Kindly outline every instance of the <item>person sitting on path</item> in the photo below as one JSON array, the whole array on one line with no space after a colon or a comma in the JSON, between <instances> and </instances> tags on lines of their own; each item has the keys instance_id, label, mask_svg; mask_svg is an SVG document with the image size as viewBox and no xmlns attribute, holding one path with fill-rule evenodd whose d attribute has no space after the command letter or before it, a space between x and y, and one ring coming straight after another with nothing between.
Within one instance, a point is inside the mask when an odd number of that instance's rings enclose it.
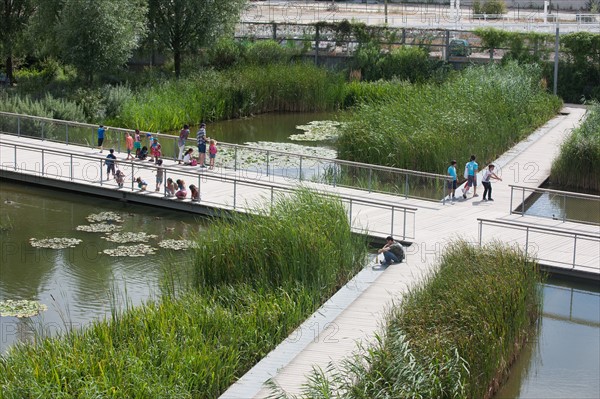
<instances>
[{"instance_id":1,"label":"person sitting on path","mask_svg":"<svg viewBox=\"0 0 600 399\"><path fill-rule=\"evenodd\" d=\"M109 149L109 153L106 157L105 162L105 164L107 168L107 175L106 180L110 180L110 173L112 172L114 178L115 176L115 162L117 158L114 154L114 149Z\"/></svg>"},{"instance_id":2,"label":"person sitting on path","mask_svg":"<svg viewBox=\"0 0 600 399\"><path fill-rule=\"evenodd\" d=\"M139 160L146 160L146 159L148 155L148 148L145 146L143 146L140 151L138 155Z\"/></svg>"},{"instance_id":3,"label":"person sitting on path","mask_svg":"<svg viewBox=\"0 0 600 399\"><path fill-rule=\"evenodd\" d=\"M191 195L191 199L193 202L197 202L200 201L200 194L198 188L194 185L193 184L189 186L189 187Z\"/></svg>"},{"instance_id":4,"label":"person sitting on path","mask_svg":"<svg viewBox=\"0 0 600 399\"><path fill-rule=\"evenodd\" d=\"M477 190L477 181L478 165L475 161L476 157L475 155L471 155L470 160L465 166L465 173L467 178L467 182L463 190L463 198L466 199L471 186L474 187L473 197L478 197Z\"/></svg>"},{"instance_id":5,"label":"person sitting on path","mask_svg":"<svg viewBox=\"0 0 600 399\"><path fill-rule=\"evenodd\" d=\"M386 238L386 244L382 248L378 250L378 254L383 254L384 258L381 262L381 266L388 266L394 263L400 263L404 258L404 250L402 246L399 242L395 241L391 235Z\"/></svg>"},{"instance_id":6,"label":"person sitting on path","mask_svg":"<svg viewBox=\"0 0 600 399\"><path fill-rule=\"evenodd\" d=\"M179 178L176 182L178 189L178 190L175 194L176 198L179 199L185 199L187 196L187 192L184 181L180 179Z\"/></svg>"},{"instance_id":7,"label":"person sitting on path","mask_svg":"<svg viewBox=\"0 0 600 399\"><path fill-rule=\"evenodd\" d=\"M482 183L484 187L483 197L483 201L494 201L491 196L492 194L492 188L490 180L491 178L501 181L503 180L494 173L495 165L491 164L484 170L482 178ZM485 198L487 194L487 199Z\"/></svg>"},{"instance_id":8,"label":"person sitting on path","mask_svg":"<svg viewBox=\"0 0 600 399\"><path fill-rule=\"evenodd\" d=\"M448 166L447 172L449 177L447 185L448 189L448 195L451 201L451 204L454 204L455 195L455 191L457 187L457 174L456 167L457 161L455 160L451 160L449 168Z\"/></svg>"},{"instance_id":9,"label":"person sitting on path","mask_svg":"<svg viewBox=\"0 0 600 399\"><path fill-rule=\"evenodd\" d=\"M145 191L147 187L148 184L140 177L137 177L136 180L135 180L138 186L138 187L141 191Z\"/></svg>"},{"instance_id":10,"label":"person sitting on path","mask_svg":"<svg viewBox=\"0 0 600 399\"><path fill-rule=\"evenodd\" d=\"M174 196L176 191L177 187L175 183L172 178L168 177L167 180L165 188L167 197L171 197Z\"/></svg>"},{"instance_id":11,"label":"person sitting on path","mask_svg":"<svg viewBox=\"0 0 600 399\"><path fill-rule=\"evenodd\" d=\"M193 148L189 148L185 153L183 157L183 164L185 165L196 166L194 165L198 163L197 162L193 157Z\"/></svg>"},{"instance_id":12,"label":"person sitting on path","mask_svg":"<svg viewBox=\"0 0 600 399\"><path fill-rule=\"evenodd\" d=\"M185 145L190 133L189 127L186 123L181 131L180 130L178 141L178 147L179 151L178 156L178 163L181 164L182 162L182 157L183 159Z\"/></svg>"},{"instance_id":13,"label":"person sitting on path","mask_svg":"<svg viewBox=\"0 0 600 399\"><path fill-rule=\"evenodd\" d=\"M117 169L115 175L114 173L114 177L117 183L119 188L123 188L124 184L125 176L123 172L119 169Z\"/></svg>"}]
</instances>

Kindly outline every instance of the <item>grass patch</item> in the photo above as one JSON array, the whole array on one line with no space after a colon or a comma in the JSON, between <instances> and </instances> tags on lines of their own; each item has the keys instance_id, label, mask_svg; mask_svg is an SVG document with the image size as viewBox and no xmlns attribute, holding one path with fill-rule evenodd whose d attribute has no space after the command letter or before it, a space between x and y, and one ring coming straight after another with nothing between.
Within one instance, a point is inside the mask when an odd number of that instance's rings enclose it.
<instances>
[{"instance_id":1,"label":"grass patch","mask_svg":"<svg viewBox=\"0 0 600 399\"><path fill-rule=\"evenodd\" d=\"M348 160L429 172L444 172L450 159L467 160L473 152L483 164L494 159L557 113L562 104L558 97L547 94L541 86L541 70L533 66L520 66L514 62L504 66L490 66L465 70L442 84L413 85L397 82L353 83L348 86L347 104L362 103L343 129L338 141L339 158Z\"/></svg>"},{"instance_id":2,"label":"grass patch","mask_svg":"<svg viewBox=\"0 0 600 399\"><path fill-rule=\"evenodd\" d=\"M451 244L443 257L436 273L403 298L402 304L390 311L385 337L379 339L378 343L345 362L341 369L314 373L302 397L319 398L343 397L348 398L488 398L493 395L526 339L536 331L538 316L541 311L541 292L538 284L540 279L536 264L529 260L523 253L498 244L492 244L483 248L475 247L461 241Z\"/></svg>"},{"instance_id":3,"label":"grass patch","mask_svg":"<svg viewBox=\"0 0 600 399\"><path fill-rule=\"evenodd\" d=\"M341 203L304 190L291 198L279 198L273 208L256 217L234 216L232 221L214 220L211 229L196 241L198 246L190 264L176 269L165 280L165 288L160 300L120 312L115 310L109 320L92 323L89 328L70 332L59 338L39 338L35 344L18 344L0 359L0 382L3 398L46 397L76 398L97 397L140 398L215 398L287 336L330 295L362 267L366 251L364 240L351 234L345 211ZM179 287L174 282L179 278L186 283Z\"/></svg>"},{"instance_id":4,"label":"grass patch","mask_svg":"<svg viewBox=\"0 0 600 399\"><path fill-rule=\"evenodd\" d=\"M589 108L587 117L583 124L573 131L570 137L562 144L559 156L554 160L551 171L551 178L553 184L566 188L578 190L600 192L600 103L594 101Z\"/></svg>"}]
</instances>

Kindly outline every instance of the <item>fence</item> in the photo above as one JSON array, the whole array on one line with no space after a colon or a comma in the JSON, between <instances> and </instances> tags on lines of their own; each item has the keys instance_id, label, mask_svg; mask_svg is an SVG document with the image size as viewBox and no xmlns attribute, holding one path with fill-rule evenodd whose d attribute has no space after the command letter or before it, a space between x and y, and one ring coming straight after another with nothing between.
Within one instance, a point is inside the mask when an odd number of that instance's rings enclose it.
<instances>
[{"instance_id":1,"label":"fence","mask_svg":"<svg viewBox=\"0 0 600 399\"><path fill-rule=\"evenodd\" d=\"M432 201L441 201L445 196L445 184L448 178L444 175L361 163L306 155L226 143L219 143L219 152L218 161L222 167L248 179L274 181L278 176L289 182L300 182L307 181L337 187L357 188L369 192L380 192L408 198L417 198ZM33 137L68 144L78 144L94 147L98 127L94 125L4 112L0 112L0 131L17 136ZM132 130L111 127L105 136L104 148L114 147L118 153L125 148L125 134ZM164 158L177 159L177 136L164 134L154 134L161 142ZM186 145L195 147L195 140L189 139Z\"/></svg>"},{"instance_id":2,"label":"fence","mask_svg":"<svg viewBox=\"0 0 600 399\"><path fill-rule=\"evenodd\" d=\"M526 186L508 185L511 189L510 206L510 214L516 214L543 217L559 220L600 225L600 196L562 191L549 189L525 187ZM514 198L520 205L513 209ZM541 201L540 207L533 204Z\"/></svg>"},{"instance_id":3,"label":"fence","mask_svg":"<svg viewBox=\"0 0 600 399\"><path fill-rule=\"evenodd\" d=\"M547 265L580 270L600 275L600 265L598 261L600 257L600 234L589 233L571 230L551 228L542 226L479 218L479 245L481 246L484 240L484 225L491 227L489 235L496 239L509 243L514 243L524 250L525 255L535 257L539 262Z\"/></svg>"},{"instance_id":4,"label":"fence","mask_svg":"<svg viewBox=\"0 0 600 399\"><path fill-rule=\"evenodd\" d=\"M1 160L0 169L34 176L114 190L119 190L177 201L167 191L165 186L160 194L150 190L156 173L162 173L164 184L169 178L174 181L185 178L188 182L196 185L201 194L198 206L211 206L219 209L243 212L253 212L261 206L272 206L278 196L292 193L301 187L297 185L291 186L244 179L234 175L215 174L197 170L186 170L182 167L174 166L165 166L159 169L155 165L137 161L118 161L118 168L124 173L127 183L121 188L104 173L104 157L97 155L80 154L70 151L45 148L0 140ZM372 234L401 236L403 240L415 238L415 215L416 209L392 203L365 199L354 196L331 194L321 191L321 195L339 199L346 207L351 225L356 232ZM382 221L377 223L376 228L371 227L368 214L378 216ZM148 190L141 190L136 183L137 176L148 183Z\"/></svg>"}]
</instances>

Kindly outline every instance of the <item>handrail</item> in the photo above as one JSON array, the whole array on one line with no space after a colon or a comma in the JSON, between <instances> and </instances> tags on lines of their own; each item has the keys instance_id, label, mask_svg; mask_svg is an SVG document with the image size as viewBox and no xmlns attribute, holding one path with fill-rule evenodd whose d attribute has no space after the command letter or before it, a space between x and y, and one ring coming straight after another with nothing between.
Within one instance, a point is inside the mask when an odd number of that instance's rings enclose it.
<instances>
[{"instance_id":1,"label":"handrail","mask_svg":"<svg viewBox=\"0 0 600 399\"><path fill-rule=\"evenodd\" d=\"M561 264L569 265L573 269L576 267L587 269L599 270L600 266L596 265L595 267L578 264L576 260L578 239L582 239L590 241L597 241L600 245L600 234L593 234L569 230L552 228L543 226L496 220L480 218L478 218L479 229L478 236L479 246L482 246L483 236L483 225L485 224L511 228L519 228L525 230L526 235L524 248L525 256L528 256L529 246L529 239L530 231L554 236L559 235L573 238L572 262L559 261L552 259L543 259L538 256L539 259Z\"/></svg>"},{"instance_id":2,"label":"handrail","mask_svg":"<svg viewBox=\"0 0 600 399\"><path fill-rule=\"evenodd\" d=\"M100 178L99 183L101 187L105 185L103 173L105 157L97 155L84 155L62 150L32 146L0 139L0 147L14 147L14 159L8 161L5 155L3 161L0 165L0 169L11 169L36 173L41 173L42 176L55 179L71 181L80 181L91 183L97 179L83 179L74 177L74 161L85 160L84 170L89 169L87 165L94 165L94 169L99 171ZM238 202L238 186L251 186L269 190L271 194L271 205L273 205L275 191L286 192L295 192L302 186L296 185L292 186L262 181L255 181L234 175L207 173L196 170L182 170L173 166L163 165L164 177L164 184L169 175L181 175L198 180L198 188L201 189L203 181L209 180L223 182L233 185L233 210L252 210L252 208L240 206ZM348 205L348 216L351 223L357 215L353 214L353 206L360 205L381 209L391 212L390 230L381 232L385 234L394 235L394 215L398 212L403 213L402 239L415 238L415 225L413 220L412 234L407 231L407 214L414 215L418 208L404 206L399 204L368 199L340 194L335 194L317 191L319 195L332 198L336 198ZM149 165L139 161L116 160L116 164L128 166L122 169L131 177L131 186L126 188L133 192L136 191L134 181L135 170L140 170L156 172L157 168L154 164ZM46 158L48 154L67 157L69 170L67 174L53 174L48 175L46 169L48 165L61 166L55 162L47 162ZM36 162L35 169L27 169L18 164L18 149L41 154L41 164ZM211 201L207 201L205 197L201 202L205 204L209 203L216 204L222 207L227 207L227 204ZM166 186L163 187L163 195L167 197ZM112 188L119 189L112 183L108 183ZM146 194L154 194L154 191L146 191ZM40 166L40 171L36 168Z\"/></svg>"},{"instance_id":3,"label":"handrail","mask_svg":"<svg viewBox=\"0 0 600 399\"><path fill-rule=\"evenodd\" d=\"M362 188L352 180L353 175L347 172L349 182L340 181L341 177L346 176L338 169L343 168L355 168L365 174L363 183L368 191L375 191L372 180L377 178L374 174L390 174L394 176L394 181L402 182L388 190L379 186L382 192L414 198L437 201L445 197L446 183L449 177L445 175L363 163L315 156L228 143L219 143L222 148L232 150L234 158L232 168L236 170L240 169L238 159L238 151L250 151L266 155L266 161L260 165L260 170L265 167L267 176L274 172L276 166L269 162L273 156L278 156L295 161L295 167L286 166L280 169L283 176L284 171L286 178L296 178L303 181L303 172L308 169L302 167L308 162L327 164L335 168L330 170L331 174L327 176L325 168L322 175L313 173L312 179L317 178L320 182L335 186L347 184L349 187ZM0 112L0 116L17 119L16 132L5 132L21 136L21 118L39 122L66 125L65 140L57 141L69 144L68 127L73 126L86 129L92 129L92 143L97 125L26 115L4 112ZM426 179L431 182L434 189L429 197L411 193L409 178ZM157 138L172 140L174 151L178 148L175 143L179 136L159 133L153 133ZM111 127L109 129L124 135L118 137L118 149L120 153L121 142L125 133L133 131L125 128ZM41 130L41 139L49 139L44 137L44 129L42 125ZM195 139L188 139L187 145L191 141L195 144ZM292 176L288 175L291 170L295 174ZM175 159L176 154L172 157L165 157ZM401 188L402 192L398 192Z\"/></svg>"},{"instance_id":4,"label":"handrail","mask_svg":"<svg viewBox=\"0 0 600 399\"><path fill-rule=\"evenodd\" d=\"M565 205L567 199L576 199L592 201L596 202L600 209L600 196L596 195L579 193L557 190L523 186L519 185L509 185L511 190L510 195L510 201L509 210L510 214L518 214L524 217L527 213L525 207L527 198L532 194L546 194L562 197ZM561 218L563 222L570 221L584 223L594 225L600 225L600 222L585 220L567 218L566 209ZM514 191L520 192L520 206L513 208ZM536 215L536 216L556 219L556 216ZM527 190L529 193L526 197Z\"/></svg>"}]
</instances>

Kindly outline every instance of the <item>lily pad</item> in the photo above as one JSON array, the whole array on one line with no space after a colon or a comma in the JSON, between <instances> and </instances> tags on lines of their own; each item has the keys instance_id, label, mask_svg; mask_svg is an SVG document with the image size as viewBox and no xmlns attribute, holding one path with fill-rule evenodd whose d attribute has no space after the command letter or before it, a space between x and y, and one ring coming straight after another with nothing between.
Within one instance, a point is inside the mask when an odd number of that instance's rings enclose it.
<instances>
[{"instance_id":1,"label":"lily pad","mask_svg":"<svg viewBox=\"0 0 600 399\"><path fill-rule=\"evenodd\" d=\"M101 238L111 242L121 243L136 242L147 242L148 240L157 238L157 235L147 234L144 232L135 233L133 232L127 232L119 233L121 232L116 232Z\"/></svg>"},{"instance_id":2,"label":"lily pad","mask_svg":"<svg viewBox=\"0 0 600 399\"><path fill-rule=\"evenodd\" d=\"M193 241L189 240L183 240L167 239L159 242L158 246L162 248L176 250L186 250L192 248L197 248L197 243Z\"/></svg>"},{"instance_id":3,"label":"lily pad","mask_svg":"<svg viewBox=\"0 0 600 399\"><path fill-rule=\"evenodd\" d=\"M71 238L48 238L42 239L30 238L29 243L34 247L39 248L62 249L70 247L74 247L83 241L81 239Z\"/></svg>"},{"instance_id":4,"label":"lily pad","mask_svg":"<svg viewBox=\"0 0 600 399\"><path fill-rule=\"evenodd\" d=\"M325 141L337 139L340 133L340 129L344 124L341 122L327 120L325 121L314 121L310 122L306 125L299 125L295 127L300 130L304 130L304 133L291 135L289 138L294 141Z\"/></svg>"},{"instance_id":5,"label":"lily pad","mask_svg":"<svg viewBox=\"0 0 600 399\"><path fill-rule=\"evenodd\" d=\"M101 222L110 222L108 221L119 223L123 222L123 221L120 215L114 212L106 211L108 212L103 212L96 214L91 214L86 217L87 220L92 223Z\"/></svg>"},{"instance_id":6,"label":"lily pad","mask_svg":"<svg viewBox=\"0 0 600 399\"><path fill-rule=\"evenodd\" d=\"M22 318L23 317L29 317L34 316L43 311L47 310L47 306L36 301L26 300L6 300L4 301L0 301L0 316L9 316Z\"/></svg>"},{"instance_id":7,"label":"lily pad","mask_svg":"<svg viewBox=\"0 0 600 399\"><path fill-rule=\"evenodd\" d=\"M90 225L81 225L76 227L76 230L80 231L89 232L107 233L121 230L122 226L112 224L100 223L95 223Z\"/></svg>"},{"instance_id":8,"label":"lily pad","mask_svg":"<svg viewBox=\"0 0 600 399\"><path fill-rule=\"evenodd\" d=\"M119 246L114 249L107 249L103 250L103 253L112 256L125 257L123 256L132 257L140 257L155 254L156 248L150 246L145 244L136 244L138 245L126 246Z\"/></svg>"}]
</instances>

